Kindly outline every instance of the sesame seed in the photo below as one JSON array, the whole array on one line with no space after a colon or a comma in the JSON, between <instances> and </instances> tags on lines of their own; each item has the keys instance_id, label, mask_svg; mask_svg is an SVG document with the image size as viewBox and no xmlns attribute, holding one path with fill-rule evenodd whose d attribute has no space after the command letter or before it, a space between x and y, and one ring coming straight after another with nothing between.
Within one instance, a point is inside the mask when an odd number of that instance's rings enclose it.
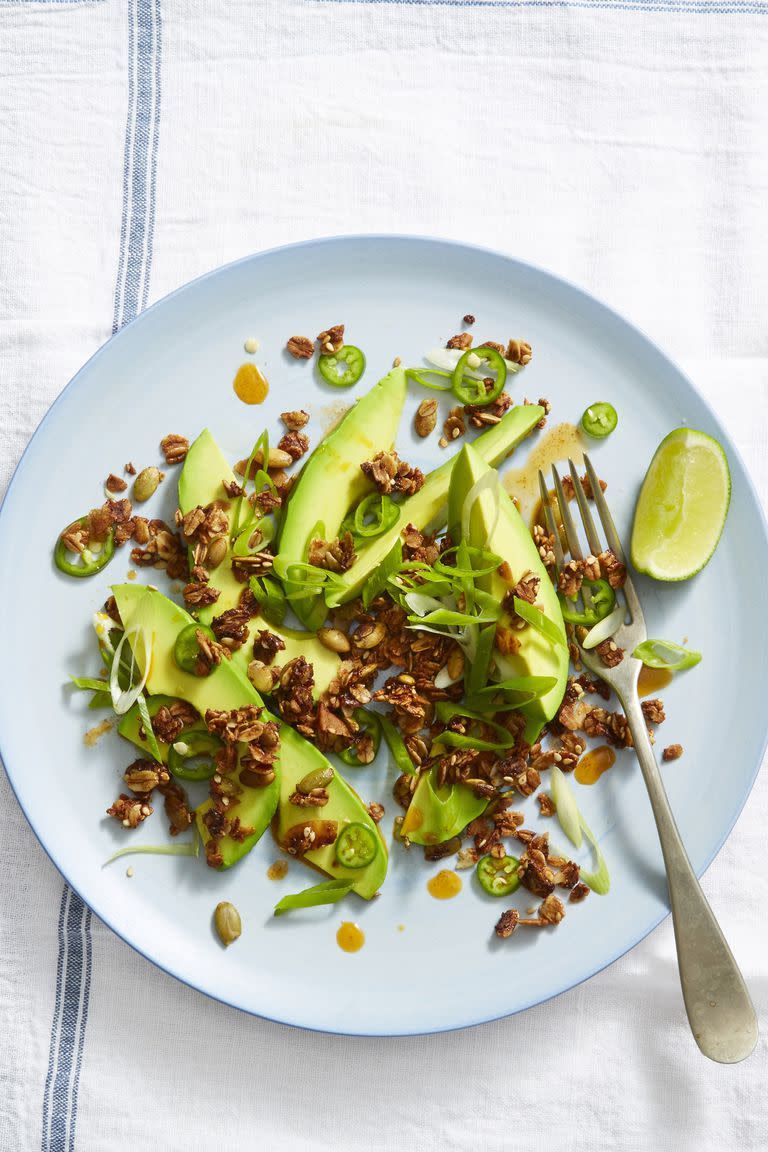
<instances>
[{"instance_id":1,"label":"sesame seed","mask_svg":"<svg viewBox=\"0 0 768 1152\"><path fill-rule=\"evenodd\" d=\"M130 827L130 821L126 818L122 820L122 825L125 827Z\"/></svg>"},{"instance_id":2,"label":"sesame seed","mask_svg":"<svg viewBox=\"0 0 768 1152\"><path fill-rule=\"evenodd\" d=\"M133 867L129 866L126 870L126 876L129 878L133 877L134 873L134 871Z\"/></svg>"},{"instance_id":3,"label":"sesame seed","mask_svg":"<svg viewBox=\"0 0 768 1152\"><path fill-rule=\"evenodd\" d=\"M396 368L401 366L402 361L400 357L396 356L393 361L393 368Z\"/></svg>"}]
</instances>

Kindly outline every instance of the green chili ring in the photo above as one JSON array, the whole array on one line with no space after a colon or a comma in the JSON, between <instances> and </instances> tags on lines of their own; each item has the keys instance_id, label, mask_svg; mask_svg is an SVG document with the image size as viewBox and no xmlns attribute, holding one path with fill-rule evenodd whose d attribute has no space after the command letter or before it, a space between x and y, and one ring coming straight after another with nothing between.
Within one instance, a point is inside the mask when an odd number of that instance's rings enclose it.
<instances>
[{"instance_id":1,"label":"green chili ring","mask_svg":"<svg viewBox=\"0 0 768 1152\"><path fill-rule=\"evenodd\" d=\"M325 382L335 387L349 387L357 383L363 374L366 366L365 356L359 348L351 345L343 345L337 352L329 355L321 355L318 360L318 371Z\"/></svg>"},{"instance_id":2,"label":"green chili ring","mask_svg":"<svg viewBox=\"0 0 768 1152\"><path fill-rule=\"evenodd\" d=\"M618 423L618 416L615 408L609 402L594 402L584 412L581 419L581 425L585 433L594 438L605 438L614 431Z\"/></svg>"},{"instance_id":3,"label":"green chili ring","mask_svg":"<svg viewBox=\"0 0 768 1152\"><path fill-rule=\"evenodd\" d=\"M368 734L371 738L373 743L374 759L377 754L380 746L382 732L378 714L366 711L363 707L353 711L353 718L357 723L362 733ZM357 754L356 746L352 745L339 753L339 758L347 765L353 767L364 767L367 762L361 761Z\"/></svg>"},{"instance_id":4,"label":"green chili ring","mask_svg":"<svg viewBox=\"0 0 768 1152\"><path fill-rule=\"evenodd\" d=\"M484 407L494 402L502 392L506 381L507 369L505 360L496 349L488 347L479 347L475 349L468 349L459 360L453 374L453 392L462 404L478 407ZM496 370L497 376L490 391L485 391L485 380L476 380L470 377L465 378L465 371L469 366L469 358L473 355L486 362L490 368Z\"/></svg>"},{"instance_id":5,"label":"green chili ring","mask_svg":"<svg viewBox=\"0 0 768 1152\"><path fill-rule=\"evenodd\" d=\"M69 560L70 553L60 536L57 541L54 551L54 561L58 569L65 574L72 577L81 578L90 577L104 568L113 558L115 550L114 528L110 528L104 541L98 553L93 553L87 548L80 554L78 560ZM75 527L87 527L89 517L83 516L65 528L64 533Z\"/></svg>"},{"instance_id":6,"label":"green chili ring","mask_svg":"<svg viewBox=\"0 0 768 1152\"><path fill-rule=\"evenodd\" d=\"M215 641L215 635L209 627L198 623L194 623L184 627L178 634L174 644L174 659L179 668L186 672L195 674L198 660L200 656L200 648L196 632L201 631L210 639Z\"/></svg>"},{"instance_id":7,"label":"green chili ring","mask_svg":"<svg viewBox=\"0 0 768 1152\"><path fill-rule=\"evenodd\" d=\"M570 623L590 627L608 616L614 608L616 601L615 593L608 582L602 579L584 581L582 587L586 587L591 596L592 602L591 606L578 609L573 606L573 601L568 601L560 592L558 595L564 620Z\"/></svg>"},{"instance_id":8,"label":"green chili ring","mask_svg":"<svg viewBox=\"0 0 768 1152\"><path fill-rule=\"evenodd\" d=\"M338 836L335 846L335 853L337 862L346 868L357 869L367 867L377 856L379 849L378 836L370 827L362 823L354 822L345 826Z\"/></svg>"},{"instance_id":9,"label":"green chili ring","mask_svg":"<svg viewBox=\"0 0 768 1152\"><path fill-rule=\"evenodd\" d=\"M479 861L476 868L476 874L481 887L488 895L496 897L504 897L514 892L519 886L520 881L518 875L519 860L513 856L505 856L499 859L486 854Z\"/></svg>"},{"instance_id":10,"label":"green chili ring","mask_svg":"<svg viewBox=\"0 0 768 1152\"><path fill-rule=\"evenodd\" d=\"M185 781L202 781L210 779L218 769L213 756L222 746L221 740L213 734L206 731L192 731L181 735L179 740L170 746L168 753L167 766L172 775ZM183 753L177 750L178 743L185 744L188 750ZM203 762L196 765L190 762L204 758Z\"/></svg>"},{"instance_id":11,"label":"green chili ring","mask_svg":"<svg viewBox=\"0 0 768 1152\"><path fill-rule=\"evenodd\" d=\"M369 494L361 500L355 509L352 521L352 528L355 534L362 538L374 538L389 530L396 523L400 516L399 507L386 495L375 492ZM368 522L366 517L373 517Z\"/></svg>"}]
</instances>

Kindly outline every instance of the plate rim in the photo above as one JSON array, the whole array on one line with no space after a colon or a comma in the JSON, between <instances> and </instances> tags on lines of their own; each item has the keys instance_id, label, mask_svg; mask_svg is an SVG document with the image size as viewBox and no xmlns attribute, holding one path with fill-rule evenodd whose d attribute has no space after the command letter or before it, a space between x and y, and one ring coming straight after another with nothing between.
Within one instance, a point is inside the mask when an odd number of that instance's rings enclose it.
<instances>
[{"instance_id":1,"label":"plate rim","mask_svg":"<svg viewBox=\"0 0 768 1152\"><path fill-rule=\"evenodd\" d=\"M723 435L728 454L737 461L762 529L764 544L768 549L768 520L755 483L735 442L708 400L670 354L634 322L586 288L548 268L495 248L432 235L395 232L361 232L315 237L258 250L212 268L166 293L115 332L91 354L56 396L37 423L11 475L0 506L0 533L4 510L31 446L66 394L102 354L144 318L188 290L236 268L288 252L356 243L414 243L492 258L533 273L570 290L641 340L685 382ZM155 959L125 935L110 918L94 908L51 853L19 795L4 754L0 732L0 759L15 799L40 846L61 877L83 903L116 936L151 965L210 1000L260 1020L313 1033L364 1038L391 1038L452 1032L504 1020L552 1000L592 979L638 946L672 913L667 906L628 947L621 947L578 979L568 980L545 997L535 997L510 1010L439 1026L381 1031L349 1031L342 1028L322 1027L259 1012L203 987L168 964ZM696 875L701 879L730 837L752 792L768 748L768 719L761 749L742 798L725 831Z\"/></svg>"}]
</instances>

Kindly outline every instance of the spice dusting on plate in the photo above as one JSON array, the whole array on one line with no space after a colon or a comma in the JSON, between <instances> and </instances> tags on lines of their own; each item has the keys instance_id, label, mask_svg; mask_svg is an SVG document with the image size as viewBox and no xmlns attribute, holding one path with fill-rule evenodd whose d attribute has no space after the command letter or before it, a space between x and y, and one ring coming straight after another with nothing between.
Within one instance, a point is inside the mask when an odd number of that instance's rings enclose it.
<instances>
[{"instance_id":1,"label":"spice dusting on plate","mask_svg":"<svg viewBox=\"0 0 768 1152\"><path fill-rule=\"evenodd\" d=\"M439 872L428 881L427 886L428 891L435 899L444 900L455 897L462 889L462 880L456 873L450 870L444 869Z\"/></svg>"},{"instance_id":2,"label":"spice dusting on plate","mask_svg":"<svg viewBox=\"0 0 768 1152\"><path fill-rule=\"evenodd\" d=\"M85 733L83 739L86 746L90 747L94 746L101 737L112 728L112 722L106 718L101 723L90 729Z\"/></svg>"},{"instance_id":3,"label":"spice dusting on plate","mask_svg":"<svg viewBox=\"0 0 768 1152\"><path fill-rule=\"evenodd\" d=\"M321 431L323 435L327 436L335 429L349 410L352 405L342 401L335 401L320 407L320 413Z\"/></svg>"},{"instance_id":4,"label":"spice dusting on plate","mask_svg":"<svg viewBox=\"0 0 768 1152\"><path fill-rule=\"evenodd\" d=\"M553 463L572 458L577 465L581 465L583 458L583 446L577 427L570 423L560 423L548 429L531 451L526 461L521 467L508 470L503 476L503 483L507 492L515 496L524 515L534 510L539 501L539 489L538 474L539 468L547 475L550 467Z\"/></svg>"},{"instance_id":5,"label":"spice dusting on plate","mask_svg":"<svg viewBox=\"0 0 768 1152\"><path fill-rule=\"evenodd\" d=\"M364 934L357 924L350 922L343 922L339 928L336 935L337 943L342 950L349 953L357 952L363 947L365 940Z\"/></svg>"},{"instance_id":6,"label":"spice dusting on plate","mask_svg":"<svg viewBox=\"0 0 768 1152\"><path fill-rule=\"evenodd\" d=\"M284 878L288 871L288 862L281 859L276 861L268 868L267 873L268 878L275 881Z\"/></svg>"},{"instance_id":7,"label":"spice dusting on plate","mask_svg":"<svg viewBox=\"0 0 768 1152\"><path fill-rule=\"evenodd\" d=\"M585 785L595 784L602 774L614 765L616 758L614 750L606 745L601 745L588 753L580 759L575 770L574 775L578 783Z\"/></svg>"},{"instance_id":8,"label":"spice dusting on plate","mask_svg":"<svg viewBox=\"0 0 768 1152\"><path fill-rule=\"evenodd\" d=\"M639 672L637 688L638 694L641 698L650 696L668 686L672 680L674 674L672 670L665 668L654 668L644 665Z\"/></svg>"},{"instance_id":9,"label":"spice dusting on plate","mask_svg":"<svg viewBox=\"0 0 768 1152\"><path fill-rule=\"evenodd\" d=\"M242 364L238 370L233 383L234 390L239 399L250 405L261 404L265 399L269 390L269 385L265 377L256 365L250 362Z\"/></svg>"}]
</instances>

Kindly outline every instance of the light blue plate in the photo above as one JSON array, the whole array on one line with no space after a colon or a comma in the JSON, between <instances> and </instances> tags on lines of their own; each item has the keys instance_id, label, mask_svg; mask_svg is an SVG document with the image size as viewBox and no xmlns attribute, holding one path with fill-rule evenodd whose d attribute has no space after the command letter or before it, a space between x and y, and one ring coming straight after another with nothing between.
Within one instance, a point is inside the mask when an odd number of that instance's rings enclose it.
<instances>
[{"instance_id":1,"label":"light blue plate","mask_svg":"<svg viewBox=\"0 0 768 1152\"><path fill-rule=\"evenodd\" d=\"M674 812L697 872L703 871L725 840L752 786L766 740L764 669L768 633L763 582L768 565L768 541L757 499L729 437L694 388L652 343L608 308L549 274L490 252L421 238L373 237L322 241L268 252L216 271L171 295L120 332L83 368L43 420L17 471L0 514L0 607L4 653L0 669L0 739L4 763L26 816L51 859L102 920L152 962L211 996L267 1018L318 1029L359 1034L421 1033L472 1025L535 1005L589 977L635 945L668 911L660 852L640 773L628 752L595 788L577 787L579 801L610 863L612 891L572 908L557 930L519 932L508 942L493 938L493 924L506 903L484 896L468 872L459 898L439 903L428 895L425 881L442 865L425 863L419 850L393 850L389 876L379 899L272 919L276 899L316 881L316 875L295 862L280 883L267 879L267 866L279 856L268 834L240 866L225 874L212 873L201 860L134 856L102 869L106 857L130 837L103 813L118 792L132 751L113 733L86 749L82 734L101 718L66 686L71 673L97 674L90 615L130 566L127 548L100 576L77 583L56 573L51 548L61 527L103 499L101 485L108 472L160 462L157 442L169 431L193 437L208 424L234 460L245 455L266 421L273 433L281 410L310 409L312 442L352 395L320 384L311 365L286 356L286 338L345 322L348 339L365 350L369 366L357 393L376 382L397 355L410 364L460 329L465 312L476 314L475 341L521 337L533 344L534 361L510 386L515 399L549 397L555 421L577 421L588 402L608 399L619 412L619 429L593 452L621 532L627 539L636 491L657 443L675 425L689 424L719 438L728 453L733 479L732 509L717 553L705 572L680 587L638 581L651 635L689 642L705 659L663 693L668 715L658 743L681 742L686 755L663 769ZM263 408L244 407L231 389L249 335L262 343L256 358L272 384ZM412 434L412 412L425 393L413 388L397 445L404 457L426 468L446 458L434 437L422 442ZM396 810L384 754L369 769L348 772L366 800L384 800L387 834ZM211 932L211 911L220 899L231 900L241 912L245 931L225 953ZM355 919L365 931L366 946L354 956L340 952L334 936L341 919ZM171 469L152 513L172 517L176 472ZM166 839L162 810L131 836L152 843ZM538 822L563 842L553 820Z\"/></svg>"}]
</instances>

